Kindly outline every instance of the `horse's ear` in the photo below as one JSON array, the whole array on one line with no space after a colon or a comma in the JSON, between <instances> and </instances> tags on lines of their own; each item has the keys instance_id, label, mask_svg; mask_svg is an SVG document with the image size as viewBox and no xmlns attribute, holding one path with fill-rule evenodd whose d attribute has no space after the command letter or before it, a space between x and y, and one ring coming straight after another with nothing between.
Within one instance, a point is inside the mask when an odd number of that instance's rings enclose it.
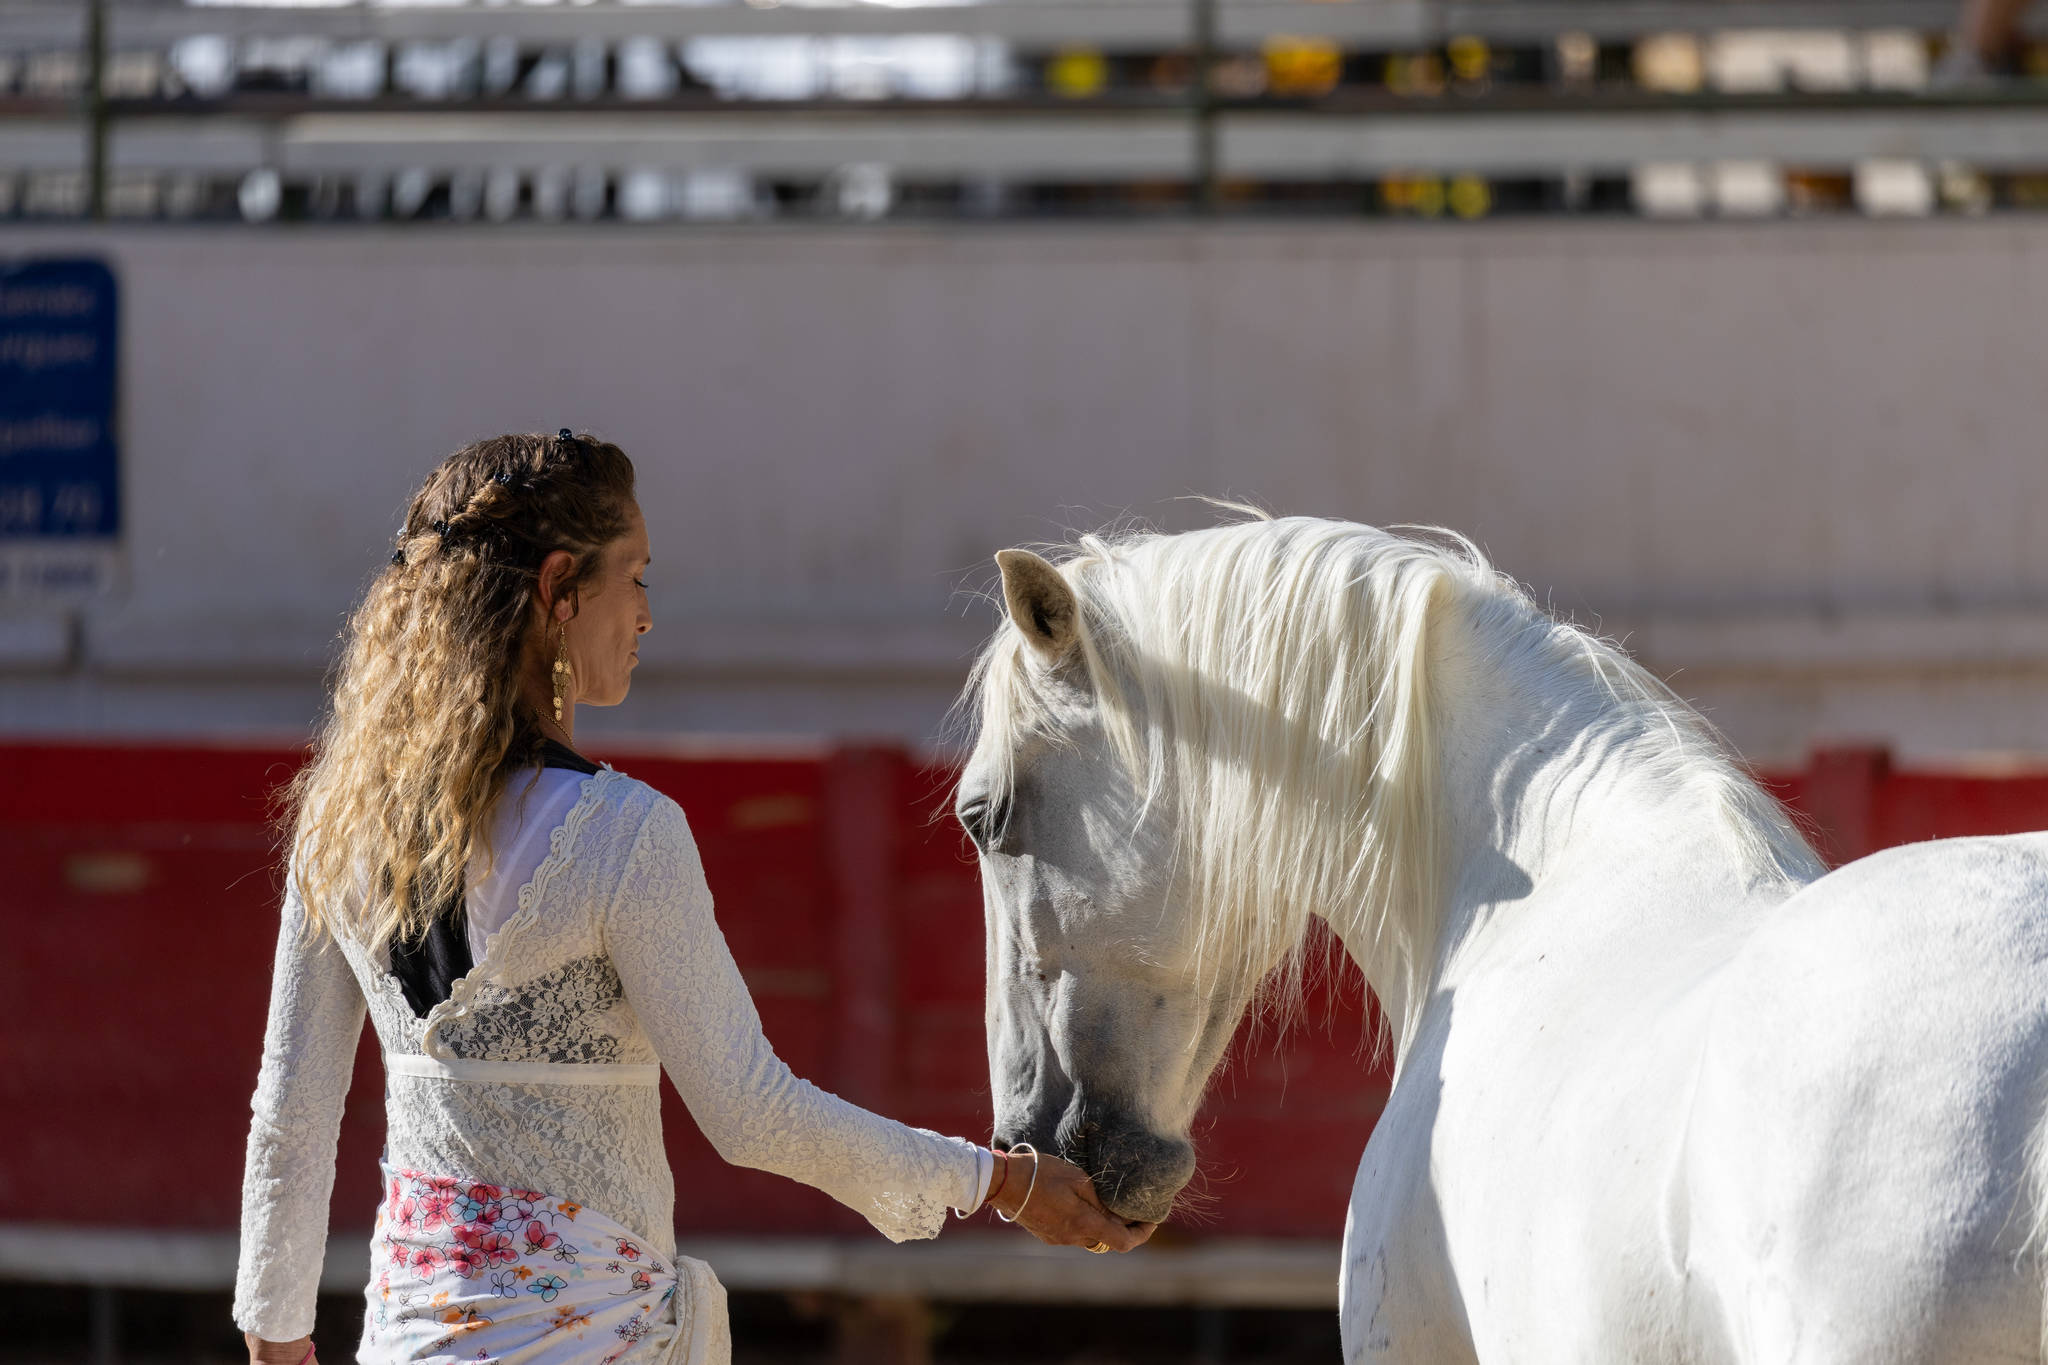
<instances>
[{"instance_id":1,"label":"horse's ear","mask_svg":"<svg viewBox=\"0 0 2048 1365\"><path fill-rule=\"evenodd\" d=\"M1065 654L1078 638L1077 601L1072 590L1057 569L1044 558L1024 549L1005 549L995 556L1002 575L1004 598L1008 614L1025 638L1044 656L1055 659Z\"/></svg>"}]
</instances>

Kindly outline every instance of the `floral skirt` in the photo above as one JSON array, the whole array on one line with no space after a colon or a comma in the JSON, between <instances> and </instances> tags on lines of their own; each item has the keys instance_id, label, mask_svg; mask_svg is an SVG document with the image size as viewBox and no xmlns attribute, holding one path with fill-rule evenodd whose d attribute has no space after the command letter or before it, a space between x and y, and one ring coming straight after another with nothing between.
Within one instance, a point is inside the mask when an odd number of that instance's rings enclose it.
<instances>
[{"instance_id":1,"label":"floral skirt","mask_svg":"<svg viewBox=\"0 0 2048 1365\"><path fill-rule=\"evenodd\" d=\"M686 1361L708 1365L704 1347L725 1342L723 1293L703 1263L669 1266L636 1235L594 1210L531 1190L475 1183L392 1166L382 1163L386 1195L378 1211L364 1331L357 1359L367 1365L401 1362L502 1362L506 1365L612 1365ZM718 1302L689 1302L703 1297L706 1279Z\"/></svg>"}]
</instances>

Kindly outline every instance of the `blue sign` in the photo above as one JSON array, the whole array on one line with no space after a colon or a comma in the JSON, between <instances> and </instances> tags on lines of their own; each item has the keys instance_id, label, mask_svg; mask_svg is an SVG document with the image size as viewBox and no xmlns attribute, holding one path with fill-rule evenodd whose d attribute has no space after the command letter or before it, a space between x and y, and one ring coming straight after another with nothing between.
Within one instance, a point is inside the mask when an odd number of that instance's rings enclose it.
<instances>
[{"instance_id":1,"label":"blue sign","mask_svg":"<svg viewBox=\"0 0 2048 1365\"><path fill-rule=\"evenodd\" d=\"M110 557L122 530L117 430L118 301L116 279L103 261L75 258L0 264L0 552L0 593L42 596L102 590L108 585Z\"/></svg>"}]
</instances>

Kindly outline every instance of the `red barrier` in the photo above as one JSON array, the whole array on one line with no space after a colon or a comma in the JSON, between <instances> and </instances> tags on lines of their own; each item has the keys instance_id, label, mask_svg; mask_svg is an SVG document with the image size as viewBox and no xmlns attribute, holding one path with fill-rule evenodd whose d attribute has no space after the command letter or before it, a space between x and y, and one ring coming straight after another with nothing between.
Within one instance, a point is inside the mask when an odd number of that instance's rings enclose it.
<instances>
[{"instance_id":1,"label":"red barrier","mask_svg":"<svg viewBox=\"0 0 2048 1365\"><path fill-rule=\"evenodd\" d=\"M1765 785L1805 820L1808 832L1831 864L1837 865L1898 844L1938 838L2015 833L2048 828L2048 771L2031 770L1967 774L1895 770L1884 747L1865 746L1816 749L1803 773L1764 773Z\"/></svg>"},{"instance_id":2,"label":"red barrier","mask_svg":"<svg viewBox=\"0 0 2048 1365\"><path fill-rule=\"evenodd\" d=\"M8 1022L0 1032L0 1099L9 1113L0 1169L0 1220L231 1230L275 943L277 870L264 801L298 759L275 749L14 744L0 747L0 860L8 950L0 959ZM900 1119L967 1136L986 1135L989 1113L982 1022L982 916L971 854L944 810L946 772L917 766L900 749L873 747L774 757L602 756L676 798L690 815L724 927L779 1052L801 1074ZM1205 1178L1215 1200L1199 1230L1246 1235L1336 1237L1358 1155L1384 1102L1388 1076L1369 1063L1370 1028L1355 971L1322 972L1304 1023L1236 1050L1200 1125ZM1878 751L1825 751L1805 771L1771 776L1775 791L1819 822L1831 856L1841 858L1909 839L2048 826L2048 773L1995 777L1893 772ZM666 1112L681 1229L700 1233L809 1234L856 1232L865 1225L822 1195L786 1180L723 1166L669 1091ZM351 1229L368 1222L381 1137L381 1067L367 1026L340 1146L333 1225Z\"/></svg>"}]
</instances>

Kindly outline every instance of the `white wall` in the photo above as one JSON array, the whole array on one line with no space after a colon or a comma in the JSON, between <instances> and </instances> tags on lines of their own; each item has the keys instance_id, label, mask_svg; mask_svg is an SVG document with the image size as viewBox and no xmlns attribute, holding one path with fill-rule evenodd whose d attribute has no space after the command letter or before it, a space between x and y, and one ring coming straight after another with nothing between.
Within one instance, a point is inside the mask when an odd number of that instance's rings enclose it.
<instances>
[{"instance_id":1,"label":"white wall","mask_svg":"<svg viewBox=\"0 0 2048 1365\"><path fill-rule=\"evenodd\" d=\"M298 732L311 719L327 644L366 576L382 563L411 487L449 448L503 429L591 428L634 455L654 540L656 617L633 698L600 724L652 734L694 731L930 733L990 615L959 591L988 581L991 551L1134 510L1178 526L1205 518L1181 494L1249 495L1281 511L1457 526L1558 605L1624 630L1757 757L1789 757L1813 739L1880 736L1916 756L2048 747L2048 480L2038 446L2048 415L2048 223L2011 220L1922 224L1127 227L629 232L424 229L11 231L0 255L103 253L123 282L125 440L132 588L69 631L37 618L0 621L0 730L195 733Z\"/></svg>"}]
</instances>

